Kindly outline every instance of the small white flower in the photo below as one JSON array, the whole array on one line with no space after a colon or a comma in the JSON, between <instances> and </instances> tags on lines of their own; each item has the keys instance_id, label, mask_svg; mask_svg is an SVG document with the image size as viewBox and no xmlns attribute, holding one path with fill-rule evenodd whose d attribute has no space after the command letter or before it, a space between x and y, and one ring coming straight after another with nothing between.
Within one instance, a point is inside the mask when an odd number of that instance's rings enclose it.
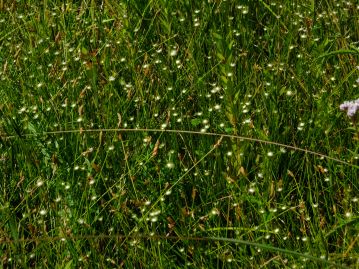
<instances>
[{"instance_id":1,"label":"small white flower","mask_svg":"<svg viewBox=\"0 0 359 269\"><path fill-rule=\"evenodd\" d=\"M165 193L166 196L167 194L167 196L171 194L171 190L167 190Z\"/></svg>"},{"instance_id":2,"label":"small white flower","mask_svg":"<svg viewBox=\"0 0 359 269\"><path fill-rule=\"evenodd\" d=\"M174 168L175 166L173 162L170 162L166 164L166 167L170 169Z\"/></svg>"},{"instance_id":3,"label":"small white flower","mask_svg":"<svg viewBox=\"0 0 359 269\"><path fill-rule=\"evenodd\" d=\"M345 217L350 218L352 215L352 213L350 212L346 212L345 215Z\"/></svg>"},{"instance_id":4,"label":"small white flower","mask_svg":"<svg viewBox=\"0 0 359 269\"><path fill-rule=\"evenodd\" d=\"M110 145L108 148L109 151L115 150L113 149L115 148L114 145Z\"/></svg>"},{"instance_id":5,"label":"small white flower","mask_svg":"<svg viewBox=\"0 0 359 269\"><path fill-rule=\"evenodd\" d=\"M41 213L39 214L43 216L46 215L47 211L45 209L42 209L42 211L41 209L39 213Z\"/></svg>"}]
</instances>

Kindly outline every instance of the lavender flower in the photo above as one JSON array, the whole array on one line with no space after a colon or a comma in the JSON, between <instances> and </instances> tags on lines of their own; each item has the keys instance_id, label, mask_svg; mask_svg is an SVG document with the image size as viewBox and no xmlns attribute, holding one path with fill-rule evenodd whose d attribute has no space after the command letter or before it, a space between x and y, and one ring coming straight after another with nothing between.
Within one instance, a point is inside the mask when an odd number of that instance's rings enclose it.
<instances>
[{"instance_id":1,"label":"lavender flower","mask_svg":"<svg viewBox=\"0 0 359 269\"><path fill-rule=\"evenodd\" d=\"M340 110L347 111L347 115L350 117L354 117L357 111L359 111L359 99L356 100L348 101L346 101L340 105Z\"/></svg>"}]
</instances>

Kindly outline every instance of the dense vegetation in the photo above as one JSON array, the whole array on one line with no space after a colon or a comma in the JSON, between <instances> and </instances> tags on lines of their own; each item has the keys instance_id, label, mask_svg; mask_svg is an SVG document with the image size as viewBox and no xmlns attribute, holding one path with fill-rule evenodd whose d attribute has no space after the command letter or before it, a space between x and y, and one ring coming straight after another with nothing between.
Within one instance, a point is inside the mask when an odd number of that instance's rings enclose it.
<instances>
[{"instance_id":1,"label":"dense vegetation","mask_svg":"<svg viewBox=\"0 0 359 269\"><path fill-rule=\"evenodd\" d=\"M359 131L355 121L338 108L341 102L358 99L359 7L356 1L211 0L205 1L125 0L25 1L0 1L0 265L5 268L135 268L290 268L359 267L359 188L358 177Z\"/></svg>"}]
</instances>

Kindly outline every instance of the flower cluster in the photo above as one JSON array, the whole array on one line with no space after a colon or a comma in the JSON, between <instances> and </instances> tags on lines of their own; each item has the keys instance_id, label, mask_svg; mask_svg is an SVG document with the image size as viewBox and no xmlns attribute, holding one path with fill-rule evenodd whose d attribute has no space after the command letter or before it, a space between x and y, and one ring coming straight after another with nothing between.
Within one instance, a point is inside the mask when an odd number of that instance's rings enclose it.
<instances>
[{"instance_id":1,"label":"flower cluster","mask_svg":"<svg viewBox=\"0 0 359 269\"><path fill-rule=\"evenodd\" d=\"M346 101L340 105L340 109L343 110L347 111L347 115L350 117L354 117L357 111L359 111L359 99L355 100L349 101Z\"/></svg>"}]
</instances>

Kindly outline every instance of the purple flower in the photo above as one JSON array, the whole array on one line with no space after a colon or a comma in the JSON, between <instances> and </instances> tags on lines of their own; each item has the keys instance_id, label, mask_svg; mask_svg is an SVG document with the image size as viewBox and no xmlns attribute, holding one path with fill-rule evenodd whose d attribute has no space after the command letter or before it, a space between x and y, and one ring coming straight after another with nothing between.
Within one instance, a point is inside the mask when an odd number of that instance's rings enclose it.
<instances>
[{"instance_id":1,"label":"purple flower","mask_svg":"<svg viewBox=\"0 0 359 269\"><path fill-rule=\"evenodd\" d=\"M349 101L346 101L340 105L340 110L347 111L347 115L350 117L354 117L357 111L359 111L359 99L355 100Z\"/></svg>"}]
</instances>

